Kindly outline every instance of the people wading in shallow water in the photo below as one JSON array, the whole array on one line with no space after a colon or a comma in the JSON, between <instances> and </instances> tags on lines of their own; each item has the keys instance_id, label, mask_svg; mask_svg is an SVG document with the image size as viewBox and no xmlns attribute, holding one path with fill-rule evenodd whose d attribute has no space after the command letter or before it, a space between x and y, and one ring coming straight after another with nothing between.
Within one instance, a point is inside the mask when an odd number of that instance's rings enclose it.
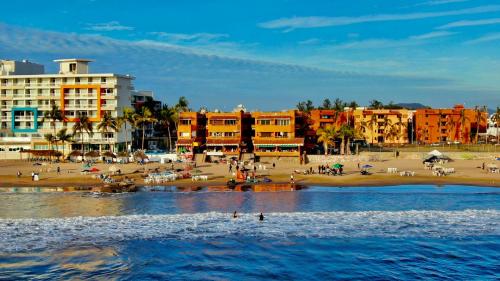
<instances>
[{"instance_id":1,"label":"people wading in shallow water","mask_svg":"<svg viewBox=\"0 0 500 281\"><path fill-rule=\"evenodd\" d=\"M263 213L260 213L259 217L259 221L264 221L264 217Z\"/></svg>"},{"instance_id":2,"label":"people wading in shallow water","mask_svg":"<svg viewBox=\"0 0 500 281\"><path fill-rule=\"evenodd\" d=\"M237 212L235 211L234 210L233 217L234 218L238 218Z\"/></svg>"}]
</instances>

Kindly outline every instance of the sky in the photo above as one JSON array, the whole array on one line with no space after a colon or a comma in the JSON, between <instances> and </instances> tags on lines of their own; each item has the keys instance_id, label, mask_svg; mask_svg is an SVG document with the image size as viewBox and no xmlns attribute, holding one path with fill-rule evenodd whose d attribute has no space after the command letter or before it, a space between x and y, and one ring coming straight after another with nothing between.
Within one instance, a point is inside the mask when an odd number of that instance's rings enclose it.
<instances>
[{"instance_id":1,"label":"sky","mask_svg":"<svg viewBox=\"0 0 500 281\"><path fill-rule=\"evenodd\" d=\"M354 100L363 105L374 99L386 102L417 102L436 107L447 107L460 103L468 107L483 105L493 108L500 105L500 1L464 0L352 0L348 1L328 0L315 1L275 0L154 1L150 0L134 1L74 0L26 1L21 4L15 1L3 2L0 20L0 59L25 59L44 64L47 72L56 72L57 65L51 61L60 58L87 58L95 60L91 65L91 72L110 72L135 76L135 89L154 91L156 98L171 105L181 96L187 96L193 110L205 105L208 109L230 110L238 104L244 104L249 110L278 110L292 108L300 101L310 99L319 104L324 98Z\"/></svg>"}]
</instances>

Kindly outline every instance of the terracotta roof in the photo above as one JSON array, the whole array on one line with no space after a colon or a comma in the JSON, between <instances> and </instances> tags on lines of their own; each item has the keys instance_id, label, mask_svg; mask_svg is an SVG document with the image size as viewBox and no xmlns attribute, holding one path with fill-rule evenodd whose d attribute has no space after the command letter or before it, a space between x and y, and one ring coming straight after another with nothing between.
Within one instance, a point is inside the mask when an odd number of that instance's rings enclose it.
<instances>
[{"instance_id":1,"label":"terracotta roof","mask_svg":"<svg viewBox=\"0 0 500 281\"><path fill-rule=\"evenodd\" d=\"M239 145L240 143L240 139L236 138L210 138L208 139L207 140L207 145Z\"/></svg>"},{"instance_id":2,"label":"terracotta roof","mask_svg":"<svg viewBox=\"0 0 500 281\"><path fill-rule=\"evenodd\" d=\"M291 139L283 138L279 138L259 139L255 139L254 137L253 142L253 143L257 145L258 144L294 144L303 145L304 143L304 138L295 138Z\"/></svg>"}]
</instances>

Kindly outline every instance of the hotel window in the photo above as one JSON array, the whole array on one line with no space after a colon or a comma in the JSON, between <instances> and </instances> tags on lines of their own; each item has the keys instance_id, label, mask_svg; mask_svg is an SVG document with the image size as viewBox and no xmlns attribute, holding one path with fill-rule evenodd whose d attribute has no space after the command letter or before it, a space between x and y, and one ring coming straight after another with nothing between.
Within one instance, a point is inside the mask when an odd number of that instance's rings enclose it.
<instances>
[{"instance_id":1,"label":"hotel window","mask_svg":"<svg viewBox=\"0 0 500 281\"><path fill-rule=\"evenodd\" d=\"M55 85L56 81L56 79L55 78L51 78L50 81L51 85Z\"/></svg>"},{"instance_id":2,"label":"hotel window","mask_svg":"<svg viewBox=\"0 0 500 281\"><path fill-rule=\"evenodd\" d=\"M258 124L263 125L271 125L271 120L267 119L261 119L257 121L260 123Z\"/></svg>"},{"instance_id":3,"label":"hotel window","mask_svg":"<svg viewBox=\"0 0 500 281\"><path fill-rule=\"evenodd\" d=\"M265 137L263 138L268 137L272 137L272 133L270 132L261 132L260 135L260 137Z\"/></svg>"},{"instance_id":4,"label":"hotel window","mask_svg":"<svg viewBox=\"0 0 500 281\"><path fill-rule=\"evenodd\" d=\"M275 132L275 137L278 138L288 138L288 132Z\"/></svg>"},{"instance_id":5,"label":"hotel window","mask_svg":"<svg viewBox=\"0 0 500 281\"><path fill-rule=\"evenodd\" d=\"M79 79L81 78L77 77L75 79L75 83L78 84L79 84L81 80Z\"/></svg>"},{"instance_id":6,"label":"hotel window","mask_svg":"<svg viewBox=\"0 0 500 281\"><path fill-rule=\"evenodd\" d=\"M69 67L70 72L75 72L76 70L76 63L71 63L70 62Z\"/></svg>"},{"instance_id":7,"label":"hotel window","mask_svg":"<svg viewBox=\"0 0 500 281\"><path fill-rule=\"evenodd\" d=\"M70 90L69 88L64 88L64 94L69 94Z\"/></svg>"},{"instance_id":8,"label":"hotel window","mask_svg":"<svg viewBox=\"0 0 500 281\"><path fill-rule=\"evenodd\" d=\"M93 82L93 80L91 76L90 78L89 76L88 81L89 84Z\"/></svg>"},{"instance_id":9,"label":"hotel window","mask_svg":"<svg viewBox=\"0 0 500 281\"><path fill-rule=\"evenodd\" d=\"M276 120L276 125L281 126L286 126L290 125L290 120L288 119L280 119Z\"/></svg>"},{"instance_id":10,"label":"hotel window","mask_svg":"<svg viewBox=\"0 0 500 281\"><path fill-rule=\"evenodd\" d=\"M181 132L181 137L190 137L190 133L188 132Z\"/></svg>"},{"instance_id":11,"label":"hotel window","mask_svg":"<svg viewBox=\"0 0 500 281\"><path fill-rule=\"evenodd\" d=\"M181 119L180 121L181 125L191 125L191 120L189 119Z\"/></svg>"},{"instance_id":12,"label":"hotel window","mask_svg":"<svg viewBox=\"0 0 500 281\"><path fill-rule=\"evenodd\" d=\"M101 83L106 83L107 81L106 82L106 77L101 77Z\"/></svg>"},{"instance_id":13,"label":"hotel window","mask_svg":"<svg viewBox=\"0 0 500 281\"><path fill-rule=\"evenodd\" d=\"M224 135L226 137L235 137L236 135L236 133L234 132L225 132Z\"/></svg>"},{"instance_id":14,"label":"hotel window","mask_svg":"<svg viewBox=\"0 0 500 281\"><path fill-rule=\"evenodd\" d=\"M237 124L236 120L225 120L224 124L227 125L236 125Z\"/></svg>"},{"instance_id":15,"label":"hotel window","mask_svg":"<svg viewBox=\"0 0 500 281\"><path fill-rule=\"evenodd\" d=\"M67 78L65 77L63 78L62 79L62 83L67 83Z\"/></svg>"}]
</instances>

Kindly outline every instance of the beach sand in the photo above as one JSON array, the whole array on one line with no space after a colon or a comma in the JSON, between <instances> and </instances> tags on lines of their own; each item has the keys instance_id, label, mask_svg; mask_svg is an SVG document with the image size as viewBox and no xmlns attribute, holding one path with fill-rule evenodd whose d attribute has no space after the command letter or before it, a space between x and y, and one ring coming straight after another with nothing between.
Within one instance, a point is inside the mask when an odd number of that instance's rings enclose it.
<instances>
[{"instance_id":1,"label":"beach sand","mask_svg":"<svg viewBox=\"0 0 500 281\"><path fill-rule=\"evenodd\" d=\"M374 166L371 170L371 175L361 175L357 167L358 163L346 162L344 168L345 176L332 176L315 174L311 175L294 174L295 183L304 185L339 186L376 186L414 184L434 184L439 185L450 184L488 186L500 187L500 174L491 174L482 169L483 161L487 164L493 162L482 160L456 160L444 166L455 168L456 173L441 177L433 176L431 170L425 170L421 160L411 159L392 159L368 163ZM90 175L81 174L82 163L66 163L48 164L40 166L34 166L32 162L20 160L0 160L0 187L90 187L97 188L105 185L99 180L94 178ZM232 177L228 170L228 164L220 164L205 163L197 165L197 169L201 170L201 174L208 175L209 181L193 182L190 178L167 183L161 185L182 186L209 186L224 185ZM277 160L274 170L271 163L266 163L267 170L257 170L257 176L262 177L266 176L271 179L273 183L289 183L291 174L296 170L303 171L312 167L317 174L318 164L301 165ZM137 185L144 185L143 175L157 168L161 171L171 168L171 164L150 163L142 165L132 164L112 164L121 170L122 176L112 176L119 181L126 176L134 180ZM400 171L414 171L416 176L410 177L386 173L389 167L396 168ZM95 165L101 172L109 174L110 164L99 163ZM40 173L40 180L35 182L31 180L31 171ZM176 163L175 168L184 168L186 164ZM18 178L15 174L21 170L22 176ZM56 171L58 166L62 169L60 175Z\"/></svg>"}]
</instances>

